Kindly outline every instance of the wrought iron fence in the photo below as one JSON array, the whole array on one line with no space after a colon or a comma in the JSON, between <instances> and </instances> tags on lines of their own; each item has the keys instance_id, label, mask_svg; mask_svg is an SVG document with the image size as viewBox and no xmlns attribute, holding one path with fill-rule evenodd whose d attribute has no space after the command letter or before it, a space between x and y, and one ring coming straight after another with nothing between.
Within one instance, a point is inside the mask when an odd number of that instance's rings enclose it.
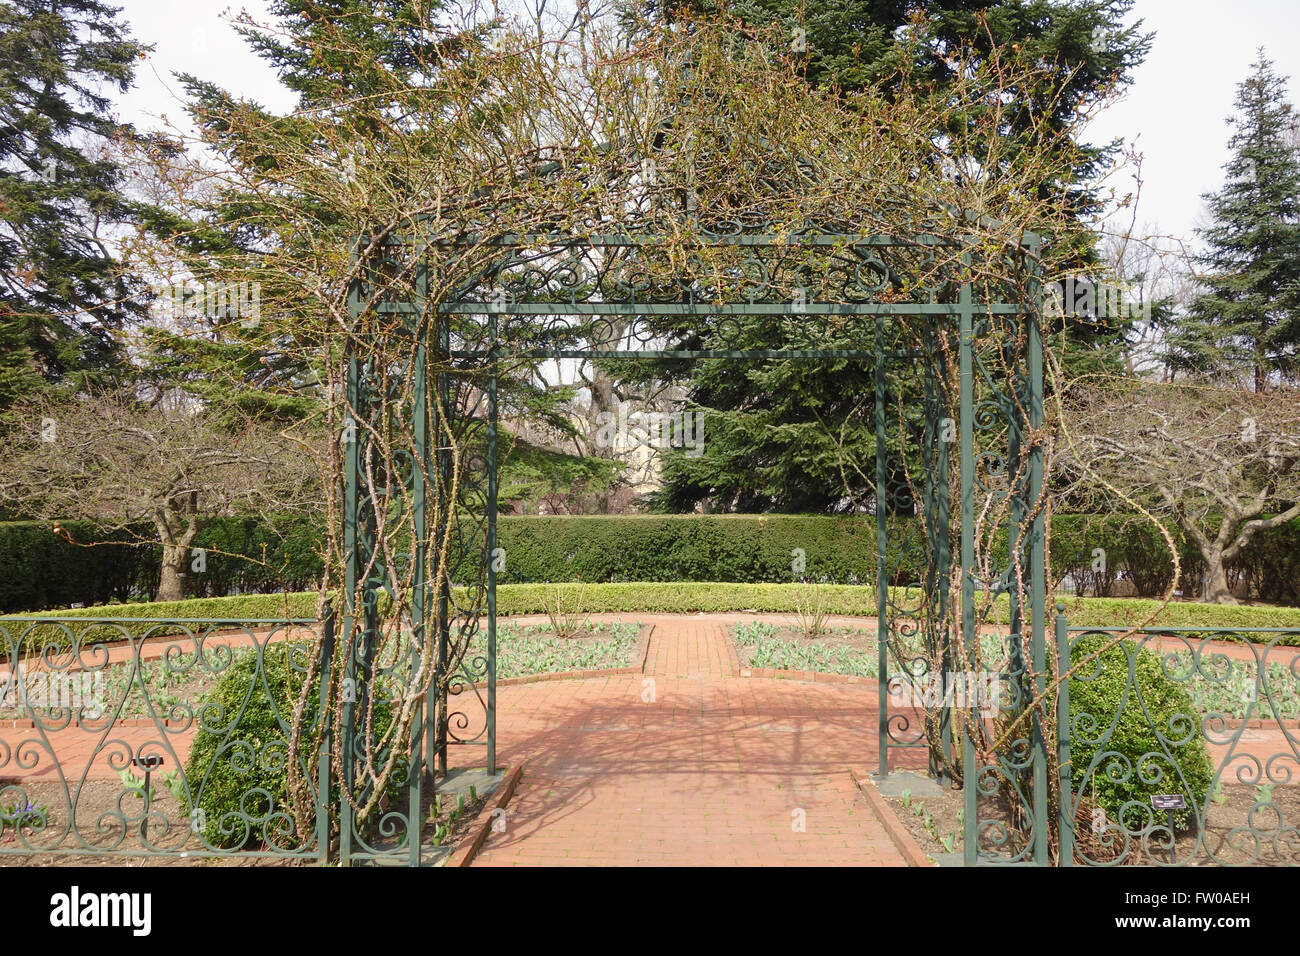
<instances>
[{"instance_id":1,"label":"wrought iron fence","mask_svg":"<svg viewBox=\"0 0 1300 956\"><path fill-rule=\"evenodd\" d=\"M1006 728L1036 705L1048 732L1040 736L1028 731L1028 720L975 769L969 782L979 810L965 821L968 862L1108 866L1299 865L1300 855L1300 628L1070 628L1064 614L1057 614L1053 674L1070 674L1051 694L1035 698L1022 674L1012 707L988 722Z\"/></svg>"},{"instance_id":2,"label":"wrought iron fence","mask_svg":"<svg viewBox=\"0 0 1300 956\"><path fill-rule=\"evenodd\" d=\"M321 795L329 792L328 729L323 735L318 695L308 691L298 759L305 791L296 800L286 791L295 711L309 674L312 652L318 649L327 668L331 657L331 623L312 620L149 620L107 617L11 617L0 619L0 854L23 856L261 857L324 862L331 842Z\"/></svg>"}]
</instances>

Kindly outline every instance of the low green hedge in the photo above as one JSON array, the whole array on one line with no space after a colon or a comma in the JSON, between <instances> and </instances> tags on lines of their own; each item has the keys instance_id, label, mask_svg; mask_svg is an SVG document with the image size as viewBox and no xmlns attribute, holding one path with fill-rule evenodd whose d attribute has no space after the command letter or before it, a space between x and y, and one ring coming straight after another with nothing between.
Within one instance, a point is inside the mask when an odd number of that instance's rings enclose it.
<instances>
[{"instance_id":1,"label":"low green hedge","mask_svg":"<svg viewBox=\"0 0 1300 956\"><path fill-rule=\"evenodd\" d=\"M674 613L754 611L762 613L794 613L809 586L792 584L670 583L556 584L503 584L498 586L498 611L502 616L543 613L558 589L568 594L580 590L583 609L591 613ZM287 594L254 595L41 612L52 618L101 615L140 619L140 626L126 625L139 635L167 620L277 620L285 617L314 618L319 596L315 591ZM1300 628L1300 609L1177 602L1169 604L1156 619L1154 626L1191 627ZM1069 625L1116 627L1141 623L1159 604L1153 600L1072 598L1064 602ZM868 586L821 585L829 613L873 617L876 609L874 589ZM1006 598L1002 597L997 606L1005 612Z\"/></svg>"}]
</instances>

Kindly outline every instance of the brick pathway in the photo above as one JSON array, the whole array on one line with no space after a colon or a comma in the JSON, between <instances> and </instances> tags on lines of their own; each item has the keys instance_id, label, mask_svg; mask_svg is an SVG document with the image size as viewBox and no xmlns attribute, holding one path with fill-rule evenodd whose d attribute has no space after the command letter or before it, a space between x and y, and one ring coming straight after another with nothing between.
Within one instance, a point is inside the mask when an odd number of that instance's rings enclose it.
<instances>
[{"instance_id":1,"label":"brick pathway","mask_svg":"<svg viewBox=\"0 0 1300 956\"><path fill-rule=\"evenodd\" d=\"M875 685L839 685L739 678L725 627L736 615L637 617L655 624L644 675L520 685L499 690L500 761L509 765L528 757L527 771L510 805L506 832L491 834L475 865L633 864L696 865L902 865L903 859L851 779L849 767L865 774L875 758ZM921 752L912 752L913 766L923 766Z\"/></svg>"}]
</instances>

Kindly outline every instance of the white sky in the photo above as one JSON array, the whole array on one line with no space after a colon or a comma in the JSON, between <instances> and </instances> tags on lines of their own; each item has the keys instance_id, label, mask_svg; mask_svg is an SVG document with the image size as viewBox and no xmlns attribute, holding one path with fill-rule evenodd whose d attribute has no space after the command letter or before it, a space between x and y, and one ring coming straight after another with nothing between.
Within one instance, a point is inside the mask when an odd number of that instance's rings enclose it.
<instances>
[{"instance_id":1,"label":"white sky","mask_svg":"<svg viewBox=\"0 0 1300 956\"><path fill-rule=\"evenodd\" d=\"M1096 121L1089 132L1095 142L1118 136L1135 144L1144 157L1142 192L1136 222L1157 225L1161 232L1189 239L1204 206L1200 196L1221 186L1229 129L1224 121L1231 113L1236 84L1245 78L1261 44L1281 74L1294 78L1288 89L1293 103L1300 92L1300 4L1293 0L1138 0L1132 15L1157 34L1147 61L1139 68L1127 96ZM138 66L136 87L121 102L121 117L145 127L157 127L160 114L179 124L183 118L172 73L184 70L281 111L291 108L294 98L278 84L273 71L251 53L220 14L231 6L222 0L117 0L136 37L157 47L153 55ZM264 14L263 0L250 0L233 8ZM1115 186L1131 190L1131 183L1116 181Z\"/></svg>"}]
</instances>

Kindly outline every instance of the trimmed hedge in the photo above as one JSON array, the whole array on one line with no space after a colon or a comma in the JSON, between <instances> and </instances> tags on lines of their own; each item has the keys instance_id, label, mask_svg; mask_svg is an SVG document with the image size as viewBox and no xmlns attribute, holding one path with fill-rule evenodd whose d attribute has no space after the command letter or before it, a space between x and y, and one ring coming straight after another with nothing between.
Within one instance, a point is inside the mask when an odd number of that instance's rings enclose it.
<instances>
[{"instance_id":1,"label":"trimmed hedge","mask_svg":"<svg viewBox=\"0 0 1300 956\"><path fill-rule=\"evenodd\" d=\"M511 516L498 519L498 543L505 551L505 572L497 577L500 583L571 581L598 582L788 582L804 578L846 584L874 582L876 565L875 518L780 515L675 515L671 516ZM890 537L890 567L897 566L900 536L907 531L904 522L896 521ZM803 549L803 570L795 571L796 549Z\"/></svg>"},{"instance_id":2,"label":"trimmed hedge","mask_svg":"<svg viewBox=\"0 0 1300 956\"><path fill-rule=\"evenodd\" d=\"M763 613L794 613L808 586L795 584L689 583L615 583L596 585L572 583L568 584L503 584L498 586L498 609L501 616L543 613L558 588L581 591L583 610L592 613L676 613L753 611ZM140 626L126 625L136 635L158 628L158 620L276 620L286 617L313 619L319 595L315 592L284 594L249 595L101 608L43 612L42 616L57 618L96 615L140 618ZM1300 628L1300 609L1177 602L1169 604L1155 620L1155 626L1193 627ZM1159 604L1152 600L1079 598L1064 602L1071 626L1121 626L1143 622ZM874 589L868 586L823 585L828 613L874 617L876 607ZM1005 595L997 605L1005 610Z\"/></svg>"},{"instance_id":3,"label":"trimmed hedge","mask_svg":"<svg viewBox=\"0 0 1300 956\"><path fill-rule=\"evenodd\" d=\"M875 517L871 516L731 515L656 515L650 516L500 516L497 542L506 554L500 584L579 580L592 583L645 582L789 582L800 578L846 584L875 582ZM148 528L102 535L86 522L64 522L76 541L111 541L88 548L70 544L53 534L46 522L0 522L0 614L46 609L78 602L91 605L153 594L157 588L159 547L120 543L152 536ZM307 590L322 578L320 524L314 516L277 516L273 528L254 519L229 518L213 521L194 542L207 551L205 573L186 575L185 589L195 597ZM1051 534L1054 578L1070 574L1081 594L1104 595L1112 592L1120 571L1146 597L1160 596L1172 579L1173 565L1158 534L1148 524L1128 515L1054 515ZM1263 601L1300 603L1300 524L1299 520L1257 535L1232 568ZM917 582L923 571L924 553L916 519L895 518L890 520L887 560L893 585ZM1184 545L1181 559L1191 582L1200 571L1199 557ZM1105 570L1092 570L1098 548L1105 550ZM803 570L796 570L796 549L803 549Z\"/></svg>"},{"instance_id":4,"label":"trimmed hedge","mask_svg":"<svg viewBox=\"0 0 1300 956\"><path fill-rule=\"evenodd\" d=\"M131 531L104 531L87 521L59 522L74 542L98 542L90 546L74 544L54 532L50 522L0 522L0 612L7 613L64 606L74 603L96 604L129 600L136 591L151 559L150 549L126 543L138 540Z\"/></svg>"},{"instance_id":5,"label":"trimmed hedge","mask_svg":"<svg viewBox=\"0 0 1300 956\"><path fill-rule=\"evenodd\" d=\"M74 544L54 532L50 521L0 522L0 613L17 613L80 604L90 606L148 598L157 592L162 549L153 543L155 532L151 525L135 525L123 530L104 530L87 521L60 521ZM197 535L193 547L205 550L205 572L186 574L185 591L196 597L306 590L319 583L323 570L320 554L323 531L317 518L304 516L276 516L273 526L253 518L226 518L214 520Z\"/></svg>"}]
</instances>

